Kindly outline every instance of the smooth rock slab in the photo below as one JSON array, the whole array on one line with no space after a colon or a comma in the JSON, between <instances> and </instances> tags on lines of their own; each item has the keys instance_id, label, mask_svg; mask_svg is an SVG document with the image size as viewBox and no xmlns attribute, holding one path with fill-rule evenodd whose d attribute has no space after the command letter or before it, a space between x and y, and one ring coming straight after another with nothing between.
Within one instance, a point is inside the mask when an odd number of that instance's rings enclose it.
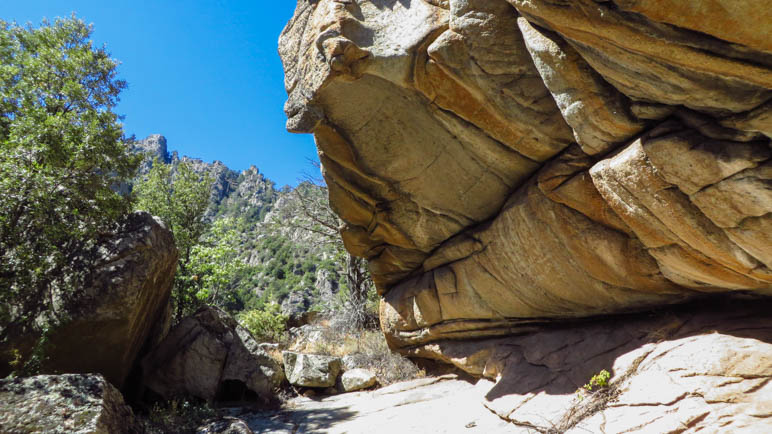
<instances>
[{"instance_id":1,"label":"smooth rock slab","mask_svg":"<svg viewBox=\"0 0 772 434\"><path fill-rule=\"evenodd\" d=\"M764 299L746 300L727 297L719 301L694 303L650 314L610 317L561 326L554 325L537 332L498 339L468 341L458 340L426 345L415 349L412 355L437 358L492 380L485 396L486 407L526 432L616 433L735 432L772 433L772 323L768 320L772 302ZM577 391L604 368L611 374L608 388L596 388L580 400Z\"/></svg>"},{"instance_id":2,"label":"smooth rock slab","mask_svg":"<svg viewBox=\"0 0 772 434\"><path fill-rule=\"evenodd\" d=\"M25 378L0 379L0 432L9 433L27 433L31 432L54 433L109 434L120 433L138 433L142 432L129 406L125 404L121 393L100 375L92 374L67 374L63 375L43 375Z\"/></svg>"},{"instance_id":3,"label":"smooth rock slab","mask_svg":"<svg viewBox=\"0 0 772 434\"><path fill-rule=\"evenodd\" d=\"M370 371L363 369L353 369L343 373L341 380L344 391L349 392L355 391L368 388L376 384L376 376Z\"/></svg>"},{"instance_id":4,"label":"smooth rock slab","mask_svg":"<svg viewBox=\"0 0 772 434\"><path fill-rule=\"evenodd\" d=\"M334 386L342 367L341 360L337 357L297 353L285 350L282 354L286 376L291 385L307 387L330 387Z\"/></svg>"},{"instance_id":5,"label":"smooth rock slab","mask_svg":"<svg viewBox=\"0 0 772 434\"><path fill-rule=\"evenodd\" d=\"M491 383L485 380L477 385L462 381L451 375L434 378L424 378L397 383L379 390L355 392L314 399L299 397L292 400L286 409L276 412L265 412L240 416L254 432L287 433L323 433L443 434L485 434L518 432L516 427L504 421L486 409L482 404L483 397Z\"/></svg>"}]
</instances>

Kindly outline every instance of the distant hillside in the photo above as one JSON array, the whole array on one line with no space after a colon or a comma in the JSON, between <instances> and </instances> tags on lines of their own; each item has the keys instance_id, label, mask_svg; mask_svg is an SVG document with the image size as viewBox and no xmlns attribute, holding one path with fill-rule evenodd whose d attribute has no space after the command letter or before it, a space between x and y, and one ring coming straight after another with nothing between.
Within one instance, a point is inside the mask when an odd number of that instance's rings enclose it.
<instances>
[{"instance_id":1,"label":"distant hillside","mask_svg":"<svg viewBox=\"0 0 772 434\"><path fill-rule=\"evenodd\" d=\"M147 174L156 158L163 163L175 166L185 160L199 173L209 172L215 179L208 216L213 220L229 217L235 219L240 238L239 256L248 266L243 274L231 285L234 301L229 307L233 312L258 307L268 302L280 302L285 313L298 315L305 311L331 308L345 279L336 250L321 236L299 229L291 223L302 221L304 217L295 213L299 196L293 188L286 186L280 190L254 166L240 172L232 170L218 160L211 163L185 156L180 157L176 151L169 152L166 139L161 135L155 134L134 143L134 152L147 154L139 170L139 176ZM309 183L303 183L297 187L303 191L305 197L311 196L326 203L327 197L326 188Z\"/></svg>"}]
</instances>

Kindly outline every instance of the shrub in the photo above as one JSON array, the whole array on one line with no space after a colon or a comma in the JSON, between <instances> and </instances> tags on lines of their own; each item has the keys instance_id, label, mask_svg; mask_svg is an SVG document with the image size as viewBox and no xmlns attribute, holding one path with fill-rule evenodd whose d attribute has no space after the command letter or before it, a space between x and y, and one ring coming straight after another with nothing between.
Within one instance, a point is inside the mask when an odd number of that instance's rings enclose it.
<instances>
[{"instance_id":1,"label":"shrub","mask_svg":"<svg viewBox=\"0 0 772 434\"><path fill-rule=\"evenodd\" d=\"M589 382L584 385L576 391L576 395L579 401L582 401L585 397L585 395L592 393L594 389L601 389L609 387L609 382L611 375L609 371L602 369L599 373L592 376Z\"/></svg>"},{"instance_id":2,"label":"shrub","mask_svg":"<svg viewBox=\"0 0 772 434\"><path fill-rule=\"evenodd\" d=\"M243 312L237 316L239 321L258 341L278 342L282 340L285 334L288 316L281 313L278 304L272 303L264 306L263 309L254 309Z\"/></svg>"},{"instance_id":3,"label":"shrub","mask_svg":"<svg viewBox=\"0 0 772 434\"><path fill-rule=\"evenodd\" d=\"M376 376L381 386L425 376L425 372L418 368L415 364L405 357L393 351L388 347L383 333L379 330L366 330L348 341L352 348L347 353L352 358L355 365L371 370Z\"/></svg>"}]
</instances>

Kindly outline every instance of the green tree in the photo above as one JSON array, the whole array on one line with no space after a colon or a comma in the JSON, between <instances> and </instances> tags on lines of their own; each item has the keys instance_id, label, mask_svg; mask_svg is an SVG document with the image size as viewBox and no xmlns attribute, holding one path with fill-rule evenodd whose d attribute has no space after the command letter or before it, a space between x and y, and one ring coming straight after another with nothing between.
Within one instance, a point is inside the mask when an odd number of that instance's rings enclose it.
<instances>
[{"instance_id":1,"label":"green tree","mask_svg":"<svg viewBox=\"0 0 772 434\"><path fill-rule=\"evenodd\" d=\"M348 325L355 329L373 325L374 302L377 298L375 287L370 275L366 260L352 255L345 249L340 233L344 223L330 207L327 189L322 180L307 176L305 181L292 191L295 200L281 211L273 223L277 226L281 225L300 230L308 234L312 234L333 249L337 261L341 264L344 271L345 279L342 294L342 309Z\"/></svg>"},{"instance_id":2,"label":"green tree","mask_svg":"<svg viewBox=\"0 0 772 434\"><path fill-rule=\"evenodd\" d=\"M249 267L238 257L238 249L240 242L239 233L235 230L236 224L235 219L231 217L215 220L209 230L204 236L200 244L193 246L188 268L192 286L196 288L195 296L200 302L223 308L234 301L232 287L239 275Z\"/></svg>"},{"instance_id":3,"label":"green tree","mask_svg":"<svg viewBox=\"0 0 772 434\"><path fill-rule=\"evenodd\" d=\"M208 207L213 181L210 174L198 175L187 162L181 161L174 170L172 166L155 159L148 175L135 186L136 210L143 210L161 218L172 232L180 254L173 293L177 321L197 307L199 300L195 297L196 287L193 282L193 274L190 265L194 248L199 242L209 225L204 216Z\"/></svg>"},{"instance_id":4,"label":"green tree","mask_svg":"<svg viewBox=\"0 0 772 434\"><path fill-rule=\"evenodd\" d=\"M53 298L65 296L83 285L90 256L99 237L113 229L116 222L132 208L128 199L110 188L134 176L139 159L132 155L124 137L119 116L112 111L126 82L117 79L117 63L104 48L95 48L90 40L92 27L74 17L43 23L37 28L0 21L0 324L19 323L33 318L42 311L51 307Z\"/></svg>"}]
</instances>

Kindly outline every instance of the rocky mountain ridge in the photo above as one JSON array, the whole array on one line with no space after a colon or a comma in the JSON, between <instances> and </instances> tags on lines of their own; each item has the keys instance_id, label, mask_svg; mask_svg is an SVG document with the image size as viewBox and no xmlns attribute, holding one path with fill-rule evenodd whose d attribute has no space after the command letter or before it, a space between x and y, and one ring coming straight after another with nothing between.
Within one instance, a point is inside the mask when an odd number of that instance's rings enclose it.
<instances>
[{"instance_id":1,"label":"rocky mountain ridge","mask_svg":"<svg viewBox=\"0 0 772 434\"><path fill-rule=\"evenodd\" d=\"M196 173L209 173L215 180L212 193L210 215L241 215L248 214L250 218L255 218L265 214L278 198L278 192L274 182L268 179L253 165L241 172L230 169L225 164L218 160L209 163L199 159L186 156L180 157L177 151L168 152L167 139L159 134L153 134L145 138L134 142L132 148L133 152L146 154L138 172L139 176L147 174L152 166L154 159L158 159L161 163L177 166L181 160L189 164ZM282 191L288 191L290 187L284 187Z\"/></svg>"},{"instance_id":2,"label":"rocky mountain ridge","mask_svg":"<svg viewBox=\"0 0 772 434\"><path fill-rule=\"evenodd\" d=\"M154 134L133 143L133 151L147 155L139 170L139 177L148 173L155 159L174 168L181 162L187 162L196 173L208 173L214 180L207 217L212 220L232 217L241 242L237 248L239 257L248 267L244 275L234 282L230 290L238 294L238 299L248 305L232 306L238 310L252 308L271 301L281 304L283 313L293 316L302 316L310 309L328 308L334 301L342 282L342 266L334 260L335 252L327 240L309 231L301 229L294 222L306 219L299 213L301 197L294 191L299 187L305 196L326 201L324 187L305 182L294 188L286 186L279 189L253 165L240 172L230 169L220 161L208 162L186 156L180 157L177 151L169 152L166 137Z\"/></svg>"}]
</instances>

